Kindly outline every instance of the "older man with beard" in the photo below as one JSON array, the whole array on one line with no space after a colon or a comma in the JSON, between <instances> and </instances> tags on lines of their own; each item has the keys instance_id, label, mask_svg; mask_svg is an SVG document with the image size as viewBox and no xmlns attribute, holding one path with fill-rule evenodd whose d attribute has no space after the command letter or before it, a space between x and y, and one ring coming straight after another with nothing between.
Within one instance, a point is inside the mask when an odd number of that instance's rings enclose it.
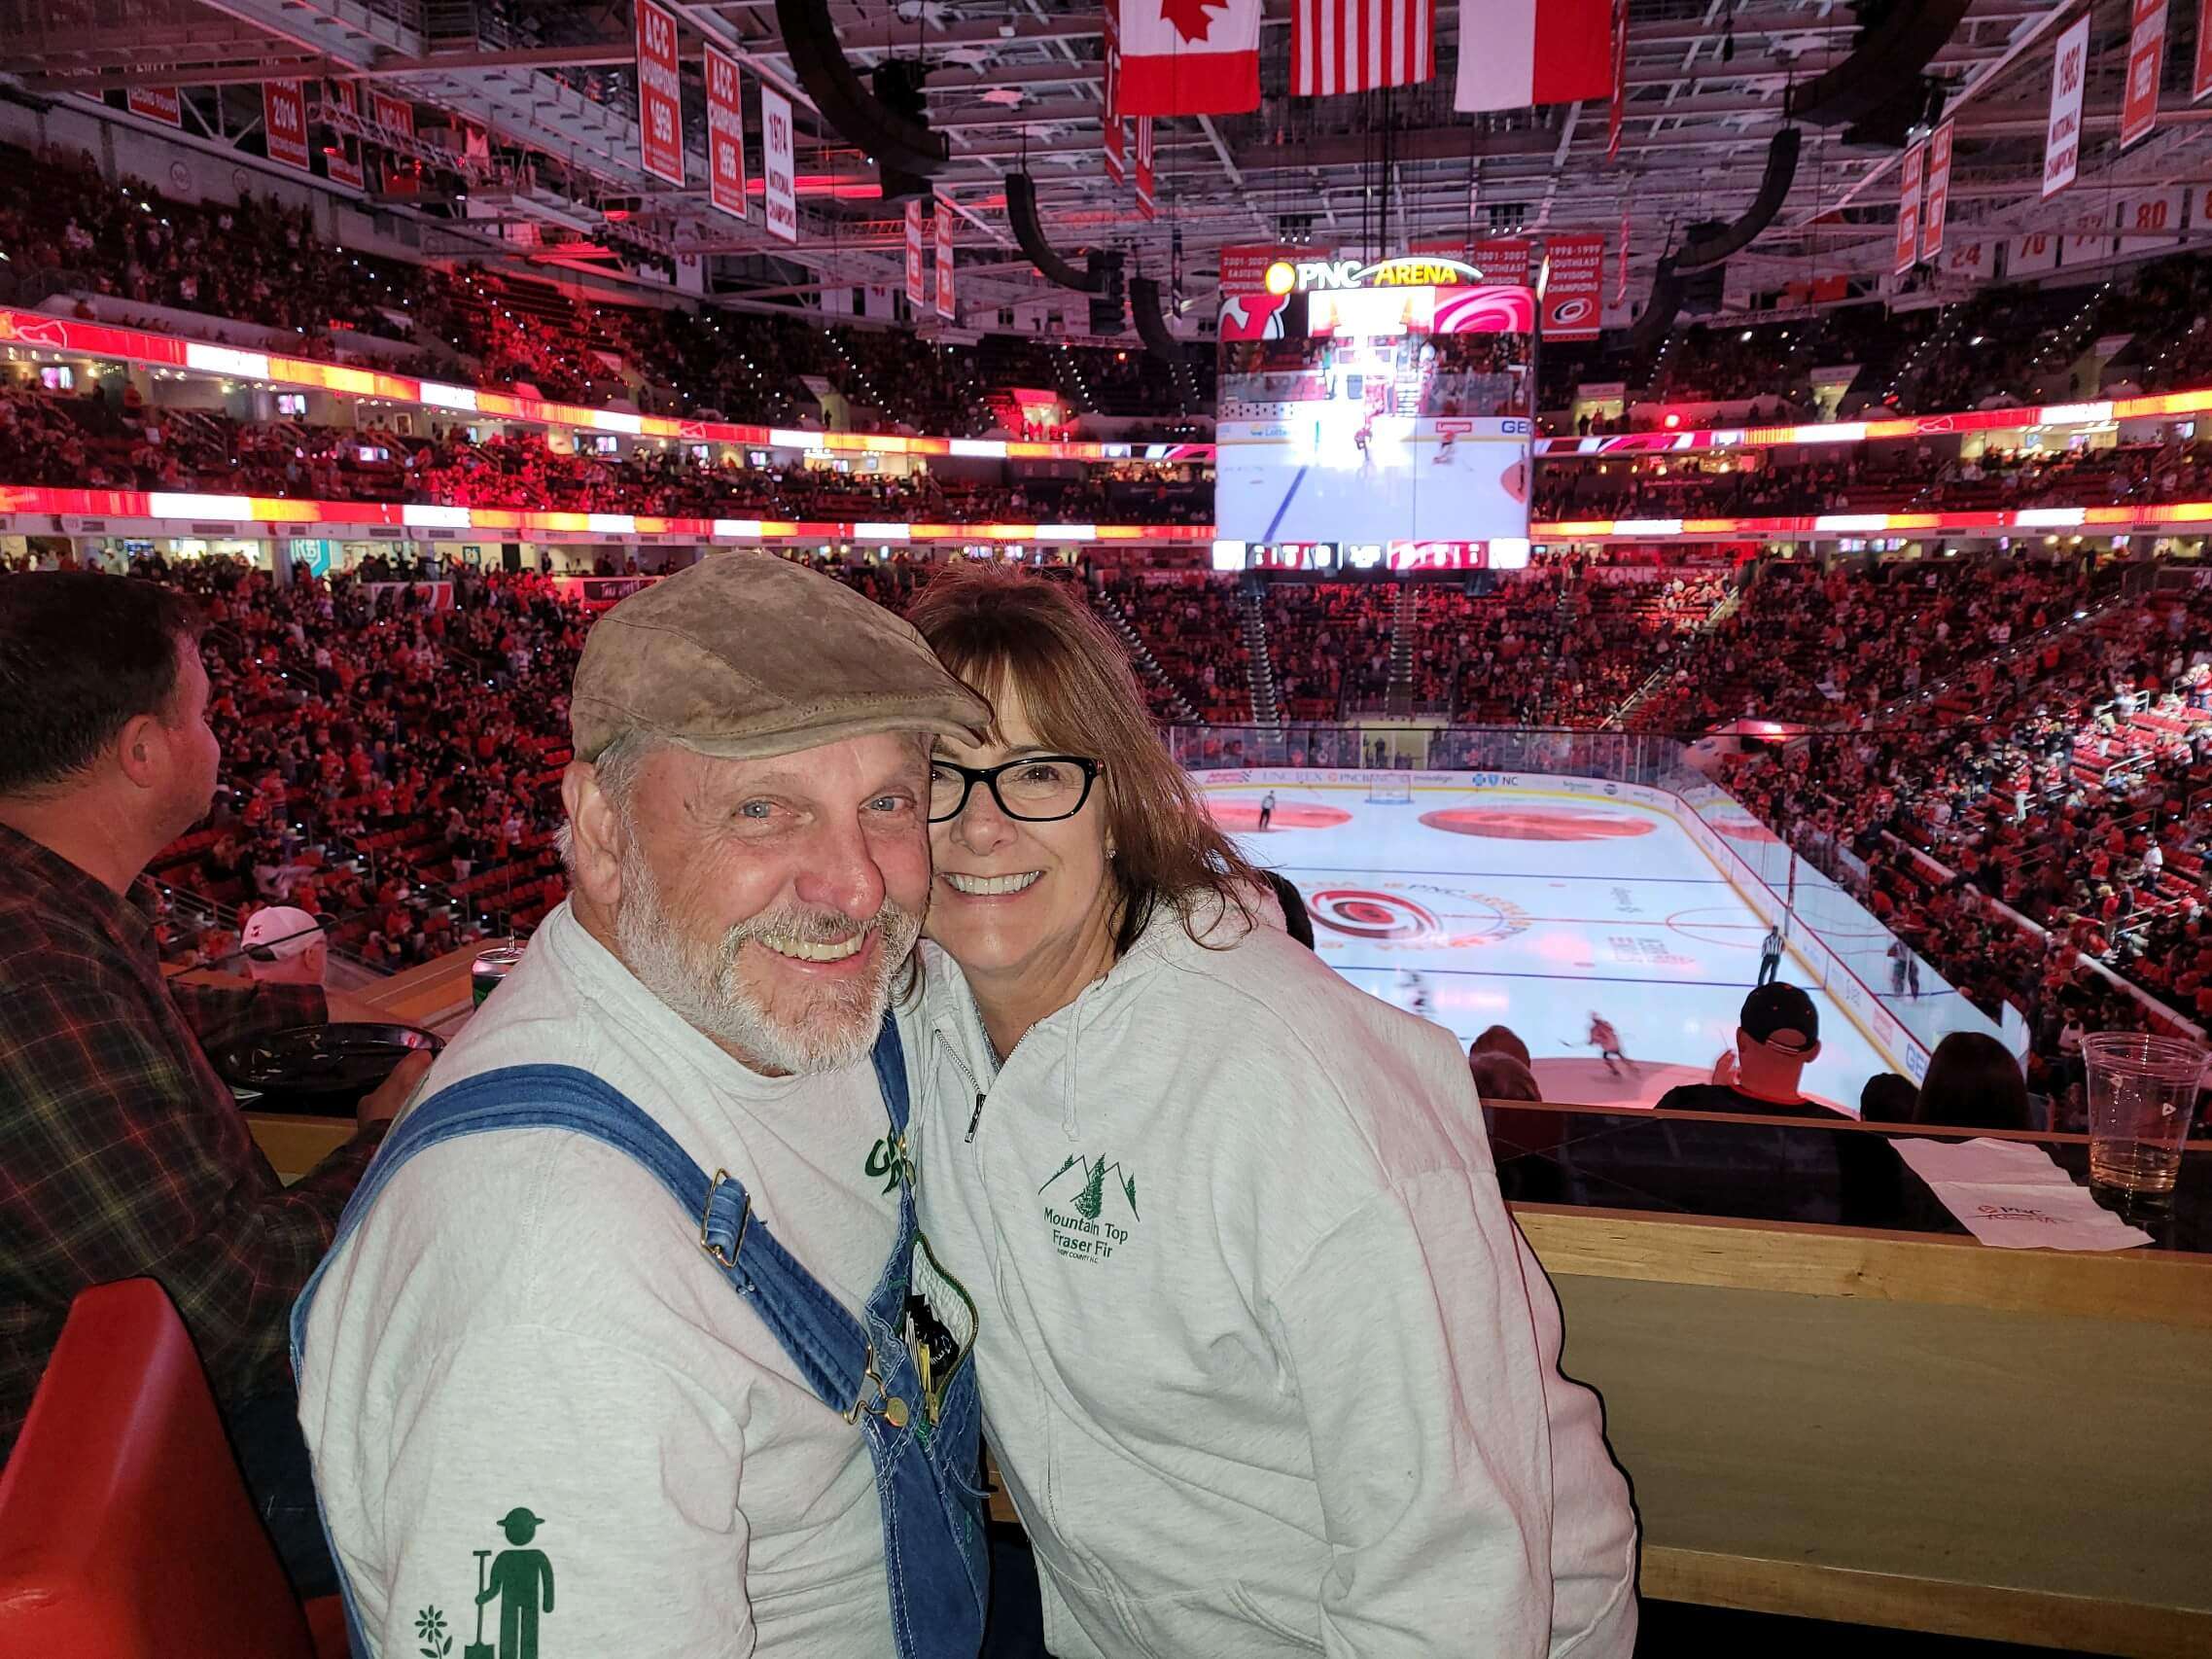
<instances>
[{"instance_id":1,"label":"older man with beard","mask_svg":"<svg viewBox=\"0 0 2212 1659\"><path fill-rule=\"evenodd\" d=\"M622 602L595 625L576 676L565 799L572 894L437 1066L373 1169L294 1323L304 1424L362 1655L440 1653L490 1625L550 1654L804 1655L808 1659L936 1659L975 1651L982 1585L973 1510L973 1309L930 1268L905 1183L904 1079L885 1007L908 962L930 891L928 744L933 735L979 740L989 714L900 620L817 572L765 555L718 555ZM485 1565L520 1514L538 1557L523 1591ZM527 1595L529 1611L485 1604Z\"/></svg>"}]
</instances>

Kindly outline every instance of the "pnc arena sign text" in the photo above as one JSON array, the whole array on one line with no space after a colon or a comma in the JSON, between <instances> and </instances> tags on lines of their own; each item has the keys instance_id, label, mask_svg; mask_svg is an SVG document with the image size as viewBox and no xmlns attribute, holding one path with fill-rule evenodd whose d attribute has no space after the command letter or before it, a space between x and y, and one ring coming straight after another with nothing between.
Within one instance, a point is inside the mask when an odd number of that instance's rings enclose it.
<instances>
[{"instance_id":1,"label":"pnc arena sign text","mask_svg":"<svg viewBox=\"0 0 2212 1659\"><path fill-rule=\"evenodd\" d=\"M1278 261L1268 266L1263 279L1268 293L1276 295L1321 290L1343 290L1389 287L1449 287L1479 284L1483 279L1480 269L1457 260L1426 255L1398 257L1368 265L1355 260Z\"/></svg>"}]
</instances>

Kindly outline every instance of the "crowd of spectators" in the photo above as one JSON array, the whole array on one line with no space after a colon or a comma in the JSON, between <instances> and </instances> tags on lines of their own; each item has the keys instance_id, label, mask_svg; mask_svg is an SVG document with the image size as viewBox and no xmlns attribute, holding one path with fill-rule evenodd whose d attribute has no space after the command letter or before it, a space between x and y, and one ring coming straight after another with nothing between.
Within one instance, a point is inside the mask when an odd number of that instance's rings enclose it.
<instances>
[{"instance_id":1,"label":"crowd of spectators","mask_svg":"<svg viewBox=\"0 0 2212 1659\"><path fill-rule=\"evenodd\" d=\"M1165 688L1147 681L1156 716L1171 699L1158 694L1162 689L1179 695L1191 712L1210 724L1245 724L1252 719L1251 686L1243 612L1233 588L1202 573L1176 573L1161 581L1148 581L1144 572L1127 571L1107 575L1098 589L1128 620L1142 646L1167 678Z\"/></svg>"},{"instance_id":2,"label":"crowd of spectators","mask_svg":"<svg viewBox=\"0 0 2212 1659\"><path fill-rule=\"evenodd\" d=\"M292 332L292 355L332 358L369 356L359 335L397 343L374 361L403 371L523 389L559 401L767 424L809 424L823 411L807 383L814 379L879 423L904 431L976 437L1002 419L994 398L1002 389L978 371L990 353L924 340L908 328L827 323L817 312L716 309L583 299L554 284L477 264L417 265L338 248L319 237L306 211L249 194L232 203L181 201L131 176L111 183L88 154L51 145L32 151L0 144L0 248L20 300L53 292L165 308ZM1126 347L1067 346L1079 411L1178 421L1211 398L1211 370L1198 360L1179 382Z\"/></svg>"},{"instance_id":3,"label":"crowd of spectators","mask_svg":"<svg viewBox=\"0 0 2212 1659\"><path fill-rule=\"evenodd\" d=\"M626 455L554 448L541 432L522 428L474 440L457 423L434 437L406 435L385 426L339 428L294 421L241 422L213 411L148 406L129 383L114 376L66 395L24 381L0 389L0 481L9 484L200 491L326 500L698 516L741 516L842 521L1194 523L1211 518L1211 470L1191 466L1033 479L1001 485L919 471L898 476L812 466L754 467L729 450L717 462L681 443L635 443Z\"/></svg>"},{"instance_id":4,"label":"crowd of spectators","mask_svg":"<svg viewBox=\"0 0 2212 1659\"><path fill-rule=\"evenodd\" d=\"M1551 462L1539 471L1533 513L1539 519L1782 516L1831 512L1984 512L2051 506L2138 505L2201 499L2212 486L2212 443L2174 435L2163 441L2054 451L1985 450L1973 456L1944 455L1927 442L1806 449L1787 460L1776 450L1585 462Z\"/></svg>"},{"instance_id":5,"label":"crowd of spectators","mask_svg":"<svg viewBox=\"0 0 2212 1659\"><path fill-rule=\"evenodd\" d=\"M1382 698L1388 686L1397 589L1394 583L1274 581L1263 589L1263 606L1278 705L1290 721L1332 720Z\"/></svg>"},{"instance_id":6,"label":"crowd of spectators","mask_svg":"<svg viewBox=\"0 0 2212 1659\"><path fill-rule=\"evenodd\" d=\"M256 909L285 903L324 919L334 947L379 971L397 970L490 935L531 925L562 892L553 848L559 769L567 759L566 692L587 621L555 598L542 576L448 572L446 607L434 606L431 587L336 577L326 583L298 569L288 586L237 560L138 561L133 574L192 592L207 610L211 721L223 748L222 776L211 820L158 858L152 872L171 890L162 942L171 961L234 967L238 926Z\"/></svg>"},{"instance_id":7,"label":"crowd of spectators","mask_svg":"<svg viewBox=\"0 0 2212 1659\"><path fill-rule=\"evenodd\" d=\"M1728 786L1763 823L1861 895L1877 916L1992 1018L2010 1003L2036 1036L2028 1084L2078 1114L2080 1034L2155 1022L2125 979L2190 1016L2212 1021L2212 589L2125 597L2071 561L1975 567L1950 560L1882 568L1768 564L1740 588L1737 615L1708 632L1698 625L1730 589L1720 568L1555 563L1488 582L1418 584L1407 612L1393 582L1267 582L1256 596L1286 716L1328 721L1382 690L1397 645L1419 692L1498 687L1460 703L1457 719L1595 726L1675 642L1691 694L1675 703L1675 730L1726 712L1827 713L1822 729L1732 774ZM389 560L322 581L297 567L288 584L232 559L153 560L134 572L194 592L210 613L211 713L226 758L214 817L156 863L173 897L165 936L175 961L228 962L251 910L285 903L323 917L338 950L392 970L535 921L564 891L552 845L566 747L565 690L590 618L536 573L427 572ZM1245 579L1191 572L1163 582L1121 570L1086 587L1106 617L1132 627L1157 714L1233 727L1250 720ZM834 575L901 611L936 567L900 560L830 564ZM1415 637L1394 641L1394 618L1411 616Z\"/></svg>"},{"instance_id":8,"label":"crowd of spectators","mask_svg":"<svg viewBox=\"0 0 2212 1659\"><path fill-rule=\"evenodd\" d=\"M2082 606L2090 597L2090 579L2077 561L2030 564L2003 559L1951 558L1855 569L1780 559L1763 564L1737 608L1695 636L1661 686L1633 711L1630 724L1641 729L1700 729L1741 718L1821 726L1857 724L1887 701L1910 694L1977 656L1989 671L1988 652L2043 630Z\"/></svg>"},{"instance_id":9,"label":"crowd of spectators","mask_svg":"<svg viewBox=\"0 0 2212 1659\"><path fill-rule=\"evenodd\" d=\"M1617 343L1546 354L1542 406L1553 412L1570 408L1584 384L1623 384L1632 416L1548 421L1547 432L1590 434L1649 428L1687 405L1757 406L1777 418L1815 418L1814 371L1847 375L1838 414L1924 413L2197 387L2212 379L2212 278L2202 261L2187 255L2152 261L2104 282L1987 284L1963 300L1907 311L1873 302L1841 305L1746 328L1716 320L1681 324L1647 353ZM2121 342L2108 355L2090 356L2098 341Z\"/></svg>"},{"instance_id":10,"label":"crowd of spectators","mask_svg":"<svg viewBox=\"0 0 2212 1659\"><path fill-rule=\"evenodd\" d=\"M2081 965L2088 956L2193 1019L2212 1021L2212 919L2205 918L2204 862L2212 836L2212 599L2194 591L2116 606L2005 668L1979 660L1915 717L1808 742L1735 776L1730 787L1757 815L1865 895L1871 910L1993 1018L2008 1002L2024 1016L2037 1041L2030 1084L2079 1110L2079 1071L2068 1066L2083 1030L2141 1029L2156 1022L2150 1009L2112 978Z\"/></svg>"}]
</instances>

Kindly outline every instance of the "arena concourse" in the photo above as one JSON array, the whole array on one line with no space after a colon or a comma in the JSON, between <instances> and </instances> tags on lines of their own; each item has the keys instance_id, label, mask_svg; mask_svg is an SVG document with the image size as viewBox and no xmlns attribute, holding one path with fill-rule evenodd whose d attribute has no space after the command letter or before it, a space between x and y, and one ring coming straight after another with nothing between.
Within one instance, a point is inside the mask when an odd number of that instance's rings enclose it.
<instances>
[{"instance_id":1,"label":"arena concourse","mask_svg":"<svg viewBox=\"0 0 2212 1659\"><path fill-rule=\"evenodd\" d=\"M1565 1307L1568 1369L1599 1387L1643 1527L1641 1652L2212 1652L2203 1367L2212 1347L2212 1114L2198 1112L2169 1191L2133 1208L2090 1179L2096 1040L2205 1041L2212 1006L2212 8L2030 0L1913 5L1595 0L1616 47L1567 97L1468 105L1460 6L1435 18L1437 74L1304 62L1308 9L1236 0L1257 45L1252 98L1136 71L1142 25L1079 5L870 7L835 0L620 10L524 0L484 8L132 0L78 22L18 9L0 63L0 594L32 572L95 572L174 591L197 608L219 766L211 810L147 864L159 970L182 987L260 979L312 935L332 1010L450 1039L571 892L562 840L578 663L607 611L705 559L793 560L903 617L948 571L1016 565L1071 593L1123 648L1160 740L1230 842L1302 905L1320 966L1457 1040L1483 1096L1500 1185ZM1755 986L1802 987L1819 1042L1785 1095L1746 1093ZM257 1145L291 1181L352 1125L244 1090ZM9 1599L49 1571L23 1488L0 1474L0 1650L14 1651ZM43 1294L0 1199L0 1326ZM786 37L786 13L816 15L841 78ZM1972 1147L2034 1160L2035 1175L1957 1175ZM129 1444L133 1494L169 1478ZM649 12L677 53L648 65Z\"/></svg>"}]
</instances>

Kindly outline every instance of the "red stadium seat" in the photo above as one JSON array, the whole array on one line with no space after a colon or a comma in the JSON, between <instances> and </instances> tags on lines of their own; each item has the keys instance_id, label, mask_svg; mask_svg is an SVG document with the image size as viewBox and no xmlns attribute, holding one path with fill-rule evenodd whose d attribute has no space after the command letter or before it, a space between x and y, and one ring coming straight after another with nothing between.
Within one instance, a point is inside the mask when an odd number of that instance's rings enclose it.
<instances>
[{"instance_id":1,"label":"red stadium seat","mask_svg":"<svg viewBox=\"0 0 2212 1659\"><path fill-rule=\"evenodd\" d=\"M88 1288L77 1297L0 1482L0 1653L73 1659L335 1659L346 1652L343 1614L335 1597L301 1607L253 1509L193 1346L166 1293L149 1278Z\"/></svg>"}]
</instances>

